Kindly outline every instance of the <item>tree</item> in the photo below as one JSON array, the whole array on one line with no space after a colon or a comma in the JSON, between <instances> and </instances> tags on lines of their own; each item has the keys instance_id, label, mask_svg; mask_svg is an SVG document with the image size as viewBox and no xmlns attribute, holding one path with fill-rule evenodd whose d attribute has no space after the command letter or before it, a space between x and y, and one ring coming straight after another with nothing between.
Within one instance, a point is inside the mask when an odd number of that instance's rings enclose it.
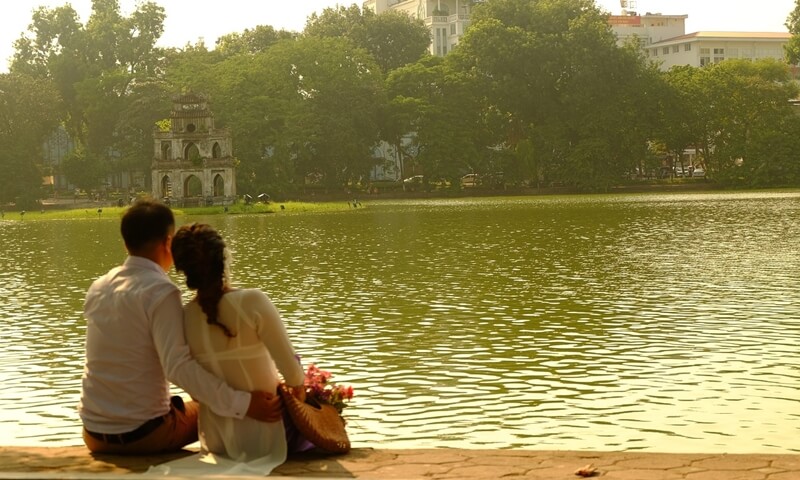
<instances>
[{"instance_id":1,"label":"tree","mask_svg":"<svg viewBox=\"0 0 800 480\"><path fill-rule=\"evenodd\" d=\"M0 168L4 173L0 178L0 203L16 202L19 207L28 208L40 198L43 173L40 169L44 139L57 127L62 107L61 101L55 88L49 80L16 73L10 74L0 74Z\"/></svg>"},{"instance_id":2,"label":"tree","mask_svg":"<svg viewBox=\"0 0 800 480\"><path fill-rule=\"evenodd\" d=\"M472 25L450 57L460 71L469 73L481 86L485 112L493 112L489 122L496 130L496 147L512 151L511 162L517 166L513 171L530 173L531 159L535 159L537 174L536 182L562 182L589 189L607 189L646 152L646 142L658 116L642 107L655 92L657 75L634 50L619 48L604 15L591 0L496 0L478 5L474 11ZM518 148L524 140L531 144Z\"/></svg>"},{"instance_id":3,"label":"tree","mask_svg":"<svg viewBox=\"0 0 800 480\"><path fill-rule=\"evenodd\" d=\"M787 18L785 25L792 36L785 47L786 58L789 64L796 65L800 62L800 0L796 0L794 8Z\"/></svg>"},{"instance_id":4,"label":"tree","mask_svg":"<svg viewBox=\"0 0 800 480\"><path fill-rule=\"evenodd\" d=\"M71 183L80 189L88 191L101 187L103 179L109 172L109 168L108 163L98 156L79 148L72 151L63 161L62 170Z\"/></svg>"},{"instance_id":5,"label":"tree","mask_svg":"<svg viewBox=\"0 0 800 480\"><path fill-rule=\"evenodd\" d=\"M64 124L70 136L82 152L101 161L109 161L112 152L125 157L125 150L136 150L141 141L130 144L125 140L131 137L118 135L118 127L126 121L132 103L139 101L134 93L142 85L154 80L159 70L160 51L154 45L163 32L164 9L153 2L143 2L129 17L121 16L118 0L93 0L91 14L85 25L81 24L75 11L69 4L52 9L41 7L36 10L28 33L15 42L16 51L11 66L12 71L51 78L64 101L66 113Z\"/></svg>"},{"instance_id":6,"label":"tree","mask_svg":"<svg viewBox=\"0 0 800 480\"><path fill-rule=\"evenodd\" d=\"M662 101L659 106L661 113L661 130L655 135L655 139L664 145L665 152L673 158L671 167L683 169L682 156L684 151L690 147L697 147L697 134L702 127L701 114L707 104L698 97L699 91L693 84L697 69L690 66L679 66L672 68L662 76L665 86L662 92Z\"/></svg>"},{"instance_id":7,"label":"tree","mask_svg":"<svg viewBox=\"0 0 800 480\"><path fill-rule=\"evenodd\" d=\"M459 177L467 172L484 170L482 163L488 158L487 143L477 83L467 75L454 69L452 65L440 57L428 57L422 61L394 70L387 79L387 89L395 117L399 122L386 132L392 131L391 139L396 143L400 133L413 134L417 161L423 169L428 179L445 179L456 185Z\"/></svg>"},{"instance_id":8,"label":"tree","mask_svg":"<svg viewBox=\"0 0 800 480\"><path fill-rule=\"evenodd\" d=\"M730 181L739 176L742 167L749 181L758 185L785 184L786 179L781 173L784 169L783 160L764 149L764 138L774 139L781 143L787 143L774 138L786 124L785 119L793 114L789 103L798 93L797 87L790 79L787 66L772 59L764 59L754 62L731 60L712 65L708 70L708 88L716 98L710 120L715 127L715 150L711 155L708 163L722 181Z\"/></svg>"},{"instance_id":9,"label":"tree","mask_svg":"<svg viewBox=\"0 0 800 480\"><path fill-rule=\"evenodd\" d=\"M164 79L174 92L186 91L207 92L216 83L216 78L213 72L215 67L225 59L219 50L208 50L203 41L193 44L188 44L181 48L172 48L165 50L163 63L165 71Z\"/></svg>"},{"instance_id":10,"label":"tree","mask_svg":"<svg viewBox=\"0 0 800 480\"><path fill-rule=\"evenodd\" d=\"M413 63L426 55L431 41L430 29L420 20L414 19L404 13L396 11L389 11L373 17L368 17L365 25L367 45L363 45L375 58L382 71L387 73L397 68Z\"/></svg>"},{"instance_id":11,"label":"tree","mask_svg":"<svg viewBox=\"0 0 800 480\"><path fill-rule=\"evenodd\" d=\"M361 181L373 165L372 148L378 139L377 115L385 102L380 71L370 55L345 38L302 37L294 41L279 41L265 51L252 55L234 55L214 66L210 95L218 121L232 130L237 159L241 161L238 178L243 191L269 191L274 193L301 186L307 174L317 174L330 189Z\"/></svg>"},{"instance_id":12,"label":"tree","mask_svg":"<svg viewBox=\"0 0 800 480\"><path fill-rule=\"evenodd\" d=\"M430 32L423 22L402 12L390 11L377 15L368 9L361 10L357 5L353 4L349 7L325 8L319 16L315 13L308 18L304 32L306 36L327 37L331 38L346 37L356 45L370 52L384 73L416 61L426 54L431 41Z\"/></svg>"},{"instance_id":13,"label":"tree","mask_svg":"<svg viewBox=\"0 0 800 480\"><path fill-rule=\"evenodd\" d=\"M298 34L294 32L283 30L275 30L272 26L264 25L260 25L252 29L246 29L241 33L236 32L225 35L216 40L216 50L224 57L243 54L254 54L265 51L274 44L282 40L291 40L296 38Z\"/></svg>"},{"instance_id":14,"label":"tree","mask_svg":"<svg viewBox=\"0 0 800 480\"><path fill-rule=\"evenodd\" d=\"M795 143L792 131L798 125L789 102L798 94L797 86L791 82L787 65L770 59L755 61L728 60L703 67L677 67L670 70L665 76L673 98L677 98L678 109L671 117L682 121L670 123L666 138L675 150L694 144L707 173L720 182L731 184L746 184L762 186L790 184L796 180L794 162L787 153Z\"/></svg>"}]
</instances>

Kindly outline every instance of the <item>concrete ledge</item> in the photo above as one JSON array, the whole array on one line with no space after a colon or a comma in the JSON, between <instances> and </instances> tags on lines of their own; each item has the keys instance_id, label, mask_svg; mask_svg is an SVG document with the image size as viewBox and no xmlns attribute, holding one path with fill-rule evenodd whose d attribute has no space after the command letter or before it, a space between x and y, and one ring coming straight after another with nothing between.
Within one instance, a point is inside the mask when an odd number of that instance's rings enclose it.
<instances>
[{"instance_id":1,"label":"concrete ledge","mask_svg":"<svg viewBox=\"0 0 800 480\"><path fill-rule=\"evenodd\" d=\"M595 478L625 480L800 480L800 455L753 454L749 455L705 454L683 454L514 450L413 449L355 449L346 455L328 456L313 453L294 456L271 475L286 478L441 479L540 479L545 480L580 479L574 472L589 463L598 468ZM170 455L131 457L108 455L93 455L82 447L47 448L25 447L0 447L0 479L111 478L143 472L150 466L175 459L192 452L187 451Z\"/></svg>"}]
</instances>

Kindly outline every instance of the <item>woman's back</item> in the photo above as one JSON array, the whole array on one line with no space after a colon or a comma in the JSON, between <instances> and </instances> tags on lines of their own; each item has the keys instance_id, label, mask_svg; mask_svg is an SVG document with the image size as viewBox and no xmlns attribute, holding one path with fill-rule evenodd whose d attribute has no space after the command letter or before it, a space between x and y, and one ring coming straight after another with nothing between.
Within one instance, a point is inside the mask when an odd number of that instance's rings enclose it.
<instances>
[{"instance_id":1,"label":"woman's back","mask_svg":"<svg viewBox=\"0 0 800 480\"><path fill-rule=\"evenodd\" d=\"M278 311L265 294L258 289L242 289L225 292L218 305L218 321L226 326L233 336L229 338L223 329L216 325L209 325L198 303L193 301L186 305L184 318L187 341L193 355L201 365L224 380L233 388L246 391L257 390L275 392L280 381L278 370L283 374L288 384L299 385L303 384L303 373ZM283 421L267 423L247 418L239 419L218 416L206 406L201 405L199 425L201 445L210 452L223 455L238 461L248 462L257 461L276 466L286 459L286 443Z\"/></svg>"}]
</instances>

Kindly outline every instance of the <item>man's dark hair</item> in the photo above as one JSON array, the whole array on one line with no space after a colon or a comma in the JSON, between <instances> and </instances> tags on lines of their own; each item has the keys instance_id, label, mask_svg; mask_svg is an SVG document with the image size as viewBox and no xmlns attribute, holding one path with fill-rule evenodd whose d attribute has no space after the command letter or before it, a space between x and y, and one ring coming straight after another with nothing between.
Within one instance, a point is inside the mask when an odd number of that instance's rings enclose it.
<instances>
[{"instance_id":1,"label":"man's dark hair","mask_svg":"<svg viewBox=\"0 0 800 480\"><path fill-rule=\"evenodd\" d=\"M175 226L175 218L170 208L154 199L139 199L124 214L121 221L121 233L127 249L132 253L139 253L148 248L152 243L164 240Z\"/></svg>"}]
</instances>

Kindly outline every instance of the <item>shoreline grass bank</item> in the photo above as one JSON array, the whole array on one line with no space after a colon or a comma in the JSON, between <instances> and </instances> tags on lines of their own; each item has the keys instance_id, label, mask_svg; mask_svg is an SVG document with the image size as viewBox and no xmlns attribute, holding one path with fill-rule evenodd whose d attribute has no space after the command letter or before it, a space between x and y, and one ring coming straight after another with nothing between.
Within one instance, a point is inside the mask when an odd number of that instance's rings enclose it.
<instances>
[{"instance_id":1,"label":"shoreline grass bank","mask_svg":"<svg viewBox=\"0 0 800 480\"><path fill-rule=\"evenodd\" d=\"M633 184L614 187L604 192L581 192L571 188L553 187L538 189L527 189L485 190L470 189L457 191L441 190L406 192L386 192L356 196L346 192L320 193L300 196L293 200L245 204L241 202L229 206L175 207L171 208L176 216L264 214L312 212L338 212L366 206L369 202L385 200L398 201L406 200L508 197L538 197L568 195L651 194L690 193L775 193L800 192L800 188L774 188L768 189L722 188L717 184L696 182L669 184ZM117 218L123 214L127 206L119 207L107 200L75 202L68 200L54 202L45 200L40 208L26 211L10 208L0 209L0 220L18 221Z\"/></svg>"},{"instance_id":2,"label":"shoreline grass bank","mask_svg":"<svg viewBox=\"0 0 800 480\"><path fill-rule=\"evenodd\" d=\"M247 205L241 203L228 206L192 207L177 207L172 209L176 217L210 215L224 215L263 214L309 212L334 212L347 210L353 208L351 204L344 202L315 202L289 201L285 202L258 203ZM0 216L0 220L23 221L98 219L120 218L128 207L104 206L100 203L92 204L68 204L31 211L6 211Z\"/></svg>"}]
</instances>

